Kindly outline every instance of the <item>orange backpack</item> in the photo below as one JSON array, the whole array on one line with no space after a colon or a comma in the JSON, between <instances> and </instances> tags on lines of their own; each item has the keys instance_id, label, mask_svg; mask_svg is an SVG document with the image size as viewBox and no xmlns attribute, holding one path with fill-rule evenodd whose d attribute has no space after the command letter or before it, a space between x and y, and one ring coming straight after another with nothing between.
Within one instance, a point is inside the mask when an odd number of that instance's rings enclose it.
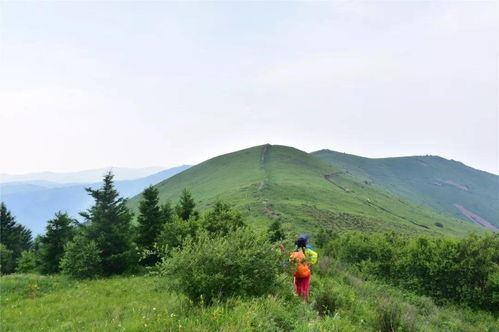
<instances>
[{"instance_id":1,"label":"orange backpack","mask_svg":"<svg viewBox=\"0 0 499 332\"><path fill-rule=\"evenodd\" d=\"M290 258L293 261L298 265L295 268L293 273L295 277L300 278L306 278L310 276L311 274L310 267L309 269L309 264L305 262L302 262L306 259L304 252L302 251L296 251L291 253Z\"/></svg>"}]
</instances>

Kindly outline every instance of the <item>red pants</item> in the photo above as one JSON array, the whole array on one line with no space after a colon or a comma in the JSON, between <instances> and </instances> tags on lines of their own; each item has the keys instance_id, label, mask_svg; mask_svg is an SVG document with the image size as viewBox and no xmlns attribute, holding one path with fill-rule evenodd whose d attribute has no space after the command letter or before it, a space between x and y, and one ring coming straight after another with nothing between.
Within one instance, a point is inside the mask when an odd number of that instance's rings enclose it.
<instances>
[{"instance_id":1,"label":"red pants","mask_svg":"<svg viewBox=\"0 0 499 332\"><path fill-rule=\"evenodd\" d=\"M299 278L295 277L294 282L295 280L295 286L296 294L301 297L305 299L308 299L309 295L309 291L310 281L311 276L304 278Z\"/></svg>"}]
</instances>

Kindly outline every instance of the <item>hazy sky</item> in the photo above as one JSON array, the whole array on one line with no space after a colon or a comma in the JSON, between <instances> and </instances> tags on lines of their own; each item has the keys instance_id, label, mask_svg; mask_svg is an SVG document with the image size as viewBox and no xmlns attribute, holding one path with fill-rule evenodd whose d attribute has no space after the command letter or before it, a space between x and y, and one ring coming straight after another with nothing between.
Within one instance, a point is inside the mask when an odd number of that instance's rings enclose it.
<instances>
[{"instance_id":1,"label":"hazy sky","mask_svg":"<svg viewBox=\"0 0 499 332\"><path fill-rule=\"evenodd\" d=\"M63 2L15 3L2 1L0 5L0 135L1 153L0 172L68 171L108 166L137 167L156 165L167 166L196 163L220 154L265 143L290 145L309 152L325 148L371 157L431 154L459 160L471 166L499 174L498 101L498 2L401 1L379 2L211 2L207 3L139 2Z\"/></svg>"}]
</instances>

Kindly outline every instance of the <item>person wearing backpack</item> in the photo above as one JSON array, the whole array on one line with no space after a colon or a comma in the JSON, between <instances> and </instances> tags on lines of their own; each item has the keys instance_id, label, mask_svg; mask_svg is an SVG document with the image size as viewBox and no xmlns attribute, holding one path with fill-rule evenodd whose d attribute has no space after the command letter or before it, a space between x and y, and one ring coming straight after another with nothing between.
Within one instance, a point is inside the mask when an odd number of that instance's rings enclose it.
<instances>
[{"instance_id":1,"label":"person wearing backpack","mask_svg":"<svg viewBox=\"0 0 499 332\"><path fill-rule=\"evenodd\" d=\"M295 251L291 253L290 257L290 261L294 263L294 267L293 272L294 276L295 290L297 295L307 300L309 296L309 290L311 274L310 265L316 264L318 256L316 252L311 249L312 248L308 243L308 237L301 235L295 243Z\"/></svg>"}]
</instances>

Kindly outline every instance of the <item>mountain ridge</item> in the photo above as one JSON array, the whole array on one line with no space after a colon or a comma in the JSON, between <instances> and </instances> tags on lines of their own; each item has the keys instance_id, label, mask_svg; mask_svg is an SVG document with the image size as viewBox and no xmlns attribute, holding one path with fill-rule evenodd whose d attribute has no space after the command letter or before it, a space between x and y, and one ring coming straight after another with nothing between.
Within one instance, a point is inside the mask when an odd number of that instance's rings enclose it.
<instances>
[{"instance_id":1,"label":"mountain ridge","mask_svg":"<svg viewBox=\"0 0 499 332\"><path fill-rule=\"evenodd\" d=\"M323 149L311 154L361 179L410 201L426 206L456 218L467 220L496 231L499 231L499 176L491 173L473 168L461 162L437 156L420 156L377 158L369 158Z\"/></svg>"},{"instance_id":2,"label":"mountain ridge","mask_svg":"<svg viewBox=\"0 0 499 332\"><path fill-rule=\"evenodd\" d=\"M482 231L468 222L448 217L430 209L422 207L364 183L315 156L291 147L267 144L241 150L211 158L156 185L162 202L168 201L175 203L184 187L191 191L201 211L208 209L218 200L226 201L242 212L249 221L260 227L268 226L273 219L278 219L297 230L307 230L311 227L318 228L380 230L391 230L400 229L408 233L415 231L436 234L446 233L460 234L470 230ZM129 206L136 210L141 196L130 198ZM445 226L445 230L435 226L435 222Z\"/></svg>"}]
</instances>

